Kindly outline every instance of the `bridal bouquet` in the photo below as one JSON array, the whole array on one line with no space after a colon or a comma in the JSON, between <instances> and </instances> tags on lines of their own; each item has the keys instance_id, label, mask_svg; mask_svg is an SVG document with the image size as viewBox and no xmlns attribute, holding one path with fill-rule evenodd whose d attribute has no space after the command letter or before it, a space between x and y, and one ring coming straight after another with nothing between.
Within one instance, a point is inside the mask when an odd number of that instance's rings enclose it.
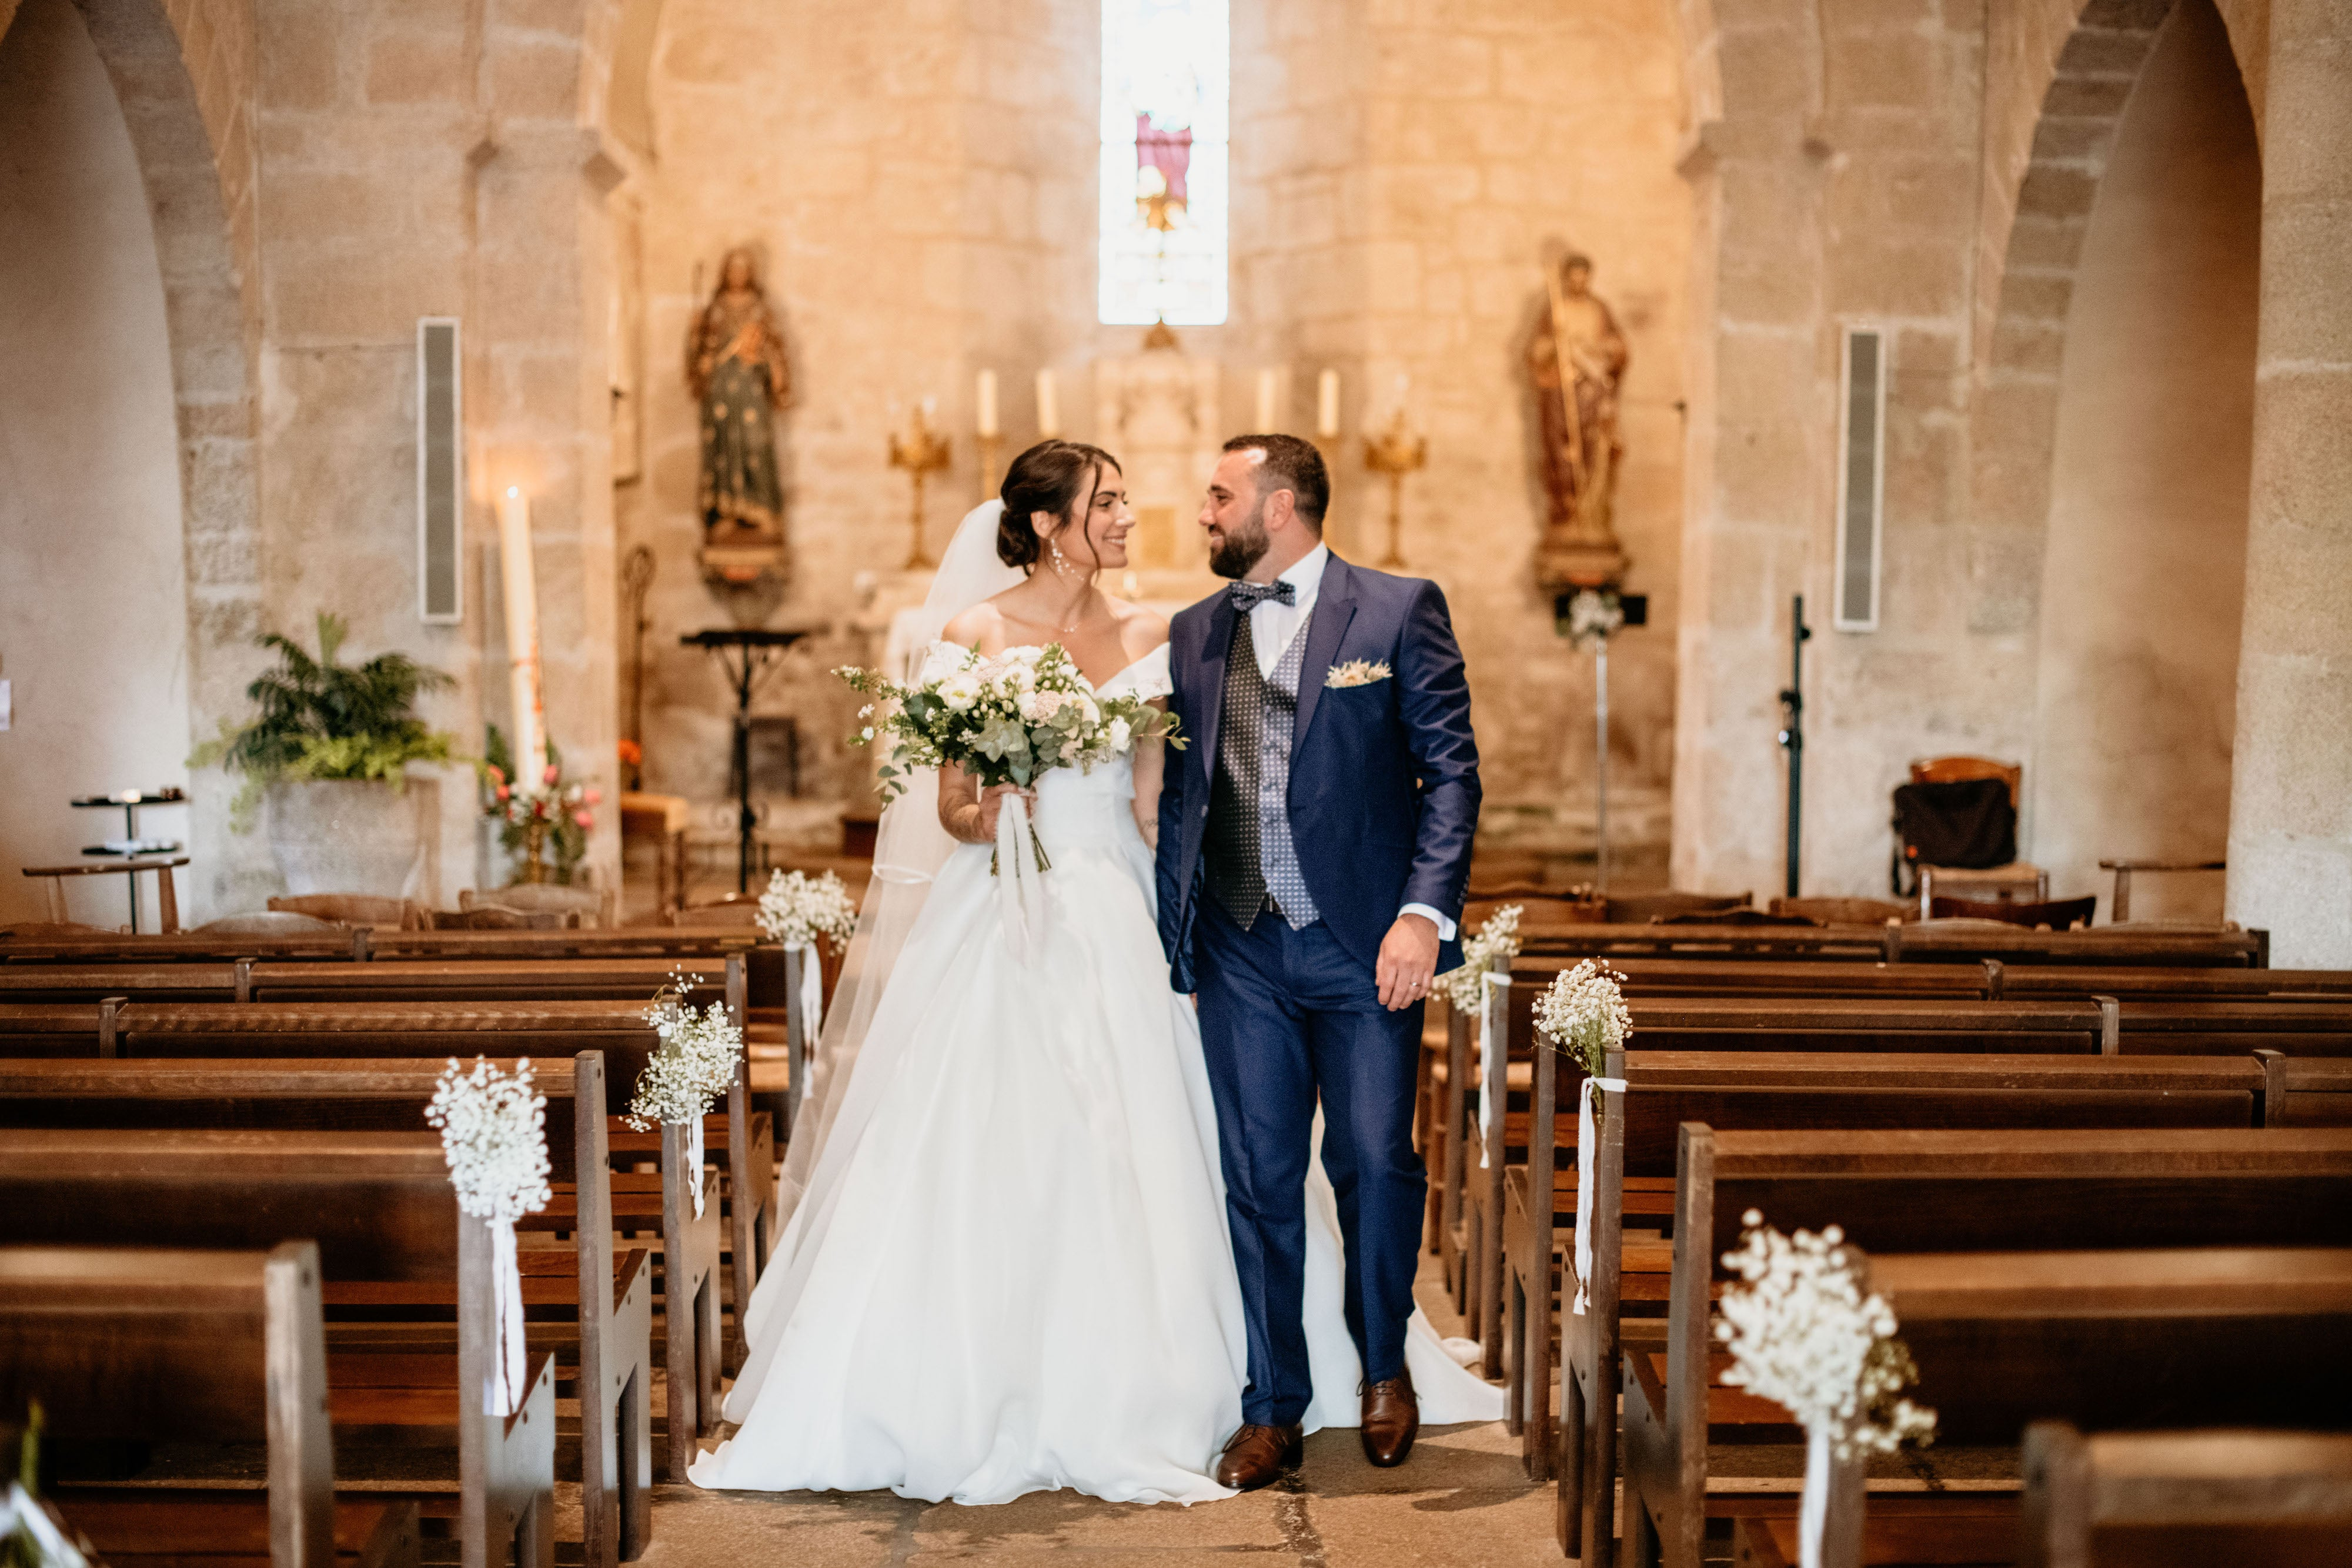
<instances>
[{"instance_id":1,"label":"bridal bouquet","mask_svg":"<svg viewBox=\"0 0 2352 1568\"><path fill-rule=\"evenodd\" d=\"M873 702L859 713L864 727L850 739L854 745L888 744L889 755L877 772L886 804L902 793L915 770L953 763L985 786L1007 784L1026 788L1053 768L1076 767L1085 770L1128 753L1138 741L1160 737L1181 748L1175 718L1137 696L1102 696L1095 692L1060 644L1010 649L992 658L971 650L952 663L936 658L914 685L899 685L865 668L844 667L835 674ZM1028 843L1039 872L1051 867L1033 830Z\"/></svg>"}]
</instances>

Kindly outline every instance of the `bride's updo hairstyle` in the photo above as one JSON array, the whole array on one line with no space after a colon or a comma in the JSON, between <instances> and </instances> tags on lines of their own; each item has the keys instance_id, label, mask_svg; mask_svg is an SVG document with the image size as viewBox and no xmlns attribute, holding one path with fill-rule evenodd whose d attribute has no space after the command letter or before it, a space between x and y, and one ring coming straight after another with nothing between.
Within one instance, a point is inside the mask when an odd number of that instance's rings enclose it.
<instances>
[{"instance_id":1,"label":"bride's updo hairstyle","mask_svg":"<svg viewBox=\"0 0 2352 1568\"><path fill-rule=\"evenodd\" d=\"M1086 444L1049 438L1023 452L1011 465L999 492L1004 507L999 525L998 553L1003 562L1028 572L1039 559L1045 544L1033 524L1033 514L1042 511L1061 517L1066 527L1088 497L1087 492L1098 465L1118 469L1118 463L1101 448Z\"/></svg>"}]
</instances>

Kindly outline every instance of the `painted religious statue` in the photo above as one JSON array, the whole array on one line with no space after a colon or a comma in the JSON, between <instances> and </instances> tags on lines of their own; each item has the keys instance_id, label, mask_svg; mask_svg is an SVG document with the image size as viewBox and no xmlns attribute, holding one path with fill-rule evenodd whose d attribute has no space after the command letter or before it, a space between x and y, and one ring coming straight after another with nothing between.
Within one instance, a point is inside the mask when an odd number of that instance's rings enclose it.
<instances>
[{"instance_id":1,"label":"painted religious statue","mask_svg":"<svg viewBox=\"0 0 2352 1568\"><path fill-rule=\"evenodd\" d=\"M791 401L791 372L785 343L760 281L751 250L740 246L727 253L717 287L692 324L686 356L687 382L699 406L701 445L698 504L706 531L701 560L709 576L740 587L783 571L786 549L774 418Z\"/></svg>"},{"instance_id":2,"label":"painted religious statue","mask_svg":"<svg viewBox=\"0 0 2352 1568\"><path fill-rule=\"evenodd\" d=\"M1613 497L1623 451L1619 422L1619 387L1629 359L1628 346L1608 306L1591 291L1591 262L1580 254L1570 254L1547 271L1546 309L1526 355L1539 421L1549 516L1538 559L1539 580L1553 591L1609 586L1620 578L1628 564L1612 526Z\"/></svg>"}]
</instances>

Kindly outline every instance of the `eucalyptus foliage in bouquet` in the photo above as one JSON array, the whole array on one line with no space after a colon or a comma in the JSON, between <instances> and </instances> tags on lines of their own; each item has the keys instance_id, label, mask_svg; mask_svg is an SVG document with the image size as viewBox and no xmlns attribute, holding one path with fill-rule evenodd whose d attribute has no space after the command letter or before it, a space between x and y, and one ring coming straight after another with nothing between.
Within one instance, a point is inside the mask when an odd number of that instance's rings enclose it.
<instances>
[{"instance_id":1,"label":"eucalyptus foliage in bouquet","mask_svg":"<svg viewBox=\"0 0 2352 1568\"><path fill-rule=\"evenodd\" d=\"M1632 1029L1631 1015L1623 1001L1621 988L1626 977L1591 958L1559 974L1537 1002L1534 1019L1538 1034L1555 1048L1577 1059L1591 1077L1602 1074L1608 1051L1622 1049Z\"/></svg>"},{"instance_id":2,"label":"eucalyptus foliage in bouquet","mask_svg":"<svg viewBox=\"0 0 2352 1568\"><path fill-rule=\"evenodd\" d=\"M844 950L855 931L859 912L839 876L829 871L813 877L800 872L776 870L758 903L757 923L765 938L789 947L814 947L822 936L837 953Z\"/></svg>"},{"instance_id":3,"label":"eucalyptus foliage in bouquet","mask_svg":"<svg viewBox=\"0 0 2352 1568\"><path fill-rule=\"evenodd\" d=\"M1520 952L1518 927L1524 906L1515 904L1497 909L1463 945L1464 964L1438 979L1437 983L1454 1012L1474 1017L1484 1005L1484 976L1496 957L1507 962Z\"/></svg>"},{"instance_id":4,"label":"eucalyptus foliage in bouquet","mask_svg":"<svg viewBox=\"0 0 2352 1568\"><path fill-rule=\"evenodd\" d=\"M1896 1334L1897 1318L1882 1296L1864 1292L1862 1261L1846 1247L1841 1227L1786 1236L1765 1224L1759 1210L1743 1214L1743 1246L1721 1260L1739 1280L1724 1292L1715 1334L1733 1357L1723 1381L1784 1406L1809 1433L1823 1432L1838 1458L1892 1451L1904 1442L1932 1442L1936 1413L1899 1396L1918 1375L1911 1355Z\"/></svg>"},{"instance_id":5,"label":"eucalyptus foliage in bouquet","mask_svg":"<svg viewBox=\"0 0 2352 1568\"><path fill-rule=\"evenodd\" d=\"M337 656L349 628L341 618L323 612L318 616L319 656L314 658L294 640L272 632L257 639L257 645L277 652L279 662L246 688L259 714L241 728L224 722L219 737L196 747L187 761L192 768L219 764L245 779L232 804L232 823L240 832L250 828L266 786L276 781L376 780L402 789L408 762L446 762L452 757L453 737L429 728L412 711L420 694L453 685L452 678L400 653L384 653L357 666L341 664Z\"/></svg>"},{"instance_id":6,"label":"eucalyptus foliage in bouquet","mask_svg":"<svg viewBox=\"0 0 2352 1568\"><path fill-rule=\"evenodd\" d=\"M1139 696L1099 696L1059 643L1009 649L995 657L940 643L913 685L894 684L875 672L851 666L835 672L858 692L876 700L860 711L863 727L850 742L856 745L888 744L889 755L877 771L886 804L902 793L914 771L953 763L985 787L1007 784L1025 788L1052 768L1074 766L1084 770L1127 754L1138 741L1159 738L1181 748L1175 718ZM1033 830L1028 836L1038 871L1051 868Z\"/></svg>"}]
</instances>

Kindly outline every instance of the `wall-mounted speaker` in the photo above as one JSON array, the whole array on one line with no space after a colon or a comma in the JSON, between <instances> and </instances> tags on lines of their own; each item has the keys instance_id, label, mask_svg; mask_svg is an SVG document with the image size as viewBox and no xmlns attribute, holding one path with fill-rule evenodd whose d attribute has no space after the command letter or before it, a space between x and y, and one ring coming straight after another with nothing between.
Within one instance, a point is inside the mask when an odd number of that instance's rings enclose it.
<instances>
[{"instance_id":1,"label":"wall-mounted speaker","mask_svg":"<svg viewBox=\"0 0 2352 1568\"><path fill-rule=\"evenodd\" d=\"M457 623L463 619L462 560L464 498L460 332L458 319L427 317L417 321L417 436L419 614L426 623Z\"/></svg>"},{"instance_id":2,"label":"wall-mounted speaker","mask_svg":"<svg viewBox=\"0 0 2352 1568\"><path fill-rule=\"evenodd\" d=\"M1887 377L1887 336L1880 328L1851 325L1844 329L1842 361L1833 627L1842 632L1871 632L1878 629L1883 532L1885 387Z\"/></svg>"}]
</instances>

